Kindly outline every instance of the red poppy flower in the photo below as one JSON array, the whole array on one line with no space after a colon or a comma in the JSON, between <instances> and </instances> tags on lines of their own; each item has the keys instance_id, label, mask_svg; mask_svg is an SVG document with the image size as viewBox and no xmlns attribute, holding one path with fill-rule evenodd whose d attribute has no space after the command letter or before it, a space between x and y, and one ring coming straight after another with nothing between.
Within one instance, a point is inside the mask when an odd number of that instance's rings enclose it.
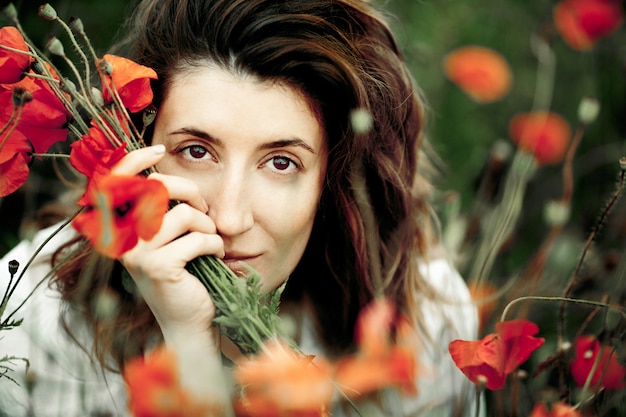
<instances>
[{"instance_id":1,"label":"red poppy flower","mask_svg":"<svg viewBox=\"0 0 626 417\"><path fill-rule=\"evenodd\" d=\"M602 346L598 340L593 336L588 335L577 338L574 344L575 356L571 364L571 372L575 382L578 387L583 387L597 360L597 364L589 385L594 389L600 386L608 390L626 388L626 367L619 363L616 352L609 346Z\"/></svg>"},{"instance_id":2,"label":"red poppy flower","mask_svg":"<svg viewBox=\"0 0 626 417\"><path fill-rule=\"evenodd\" d=\"M96 175L90 180L85 193L77 203L85 208L72 222L75 229L86 237L97 251L111 258L117 258L135 246L139 239L150 240L158 231L168 207L169 200L168 193L164 185L159 181L139 176Z\"/></svg>"},{"instance_id":3,"label":"red poppy flower","mask_svg":"<svg viewBox=\"0 0 626 417\"><path fill-rule=\"evenodd\" d=\"M536 324L525 320L511 320L513 321L500 322L496 324L496 333L490 334L478 341L454 340L449 345L449 351L457 367L475 384L484 384L489 390L498 390L505 386L506 376L512 372L529 358L532 353L544 343L544 339L533 337L539 330Z\"/></svg>"},{"instance_id":4,"label":"red poppy flower","mask_svg":"<svg viewBox=\"0 0 626 417\"><path fill-rule=\"evenodd\" d=\"M234 372L235 379L242 388L242 397L236 400L235 406L238 416L285 416L289 415L308 416L323 416L331 399L333 391L332 377L332 366L320 356L314 361L309 357L299 354L282 341L271 340L267 343L262 353L256 357L246 358L238 362Z\"/></svg>"},{"instance_id":5,"label":"red poppy flower","mask_svg":"<svg viewBox=\"0 0 626 417\"><path fill-rule=\"evenodd\" d=\"M549 412L545 404L546 403L541 402L536 404L531 413L529 417L582 417L582 414L571 406L561 402L553 403Z\"/></svg>"},{"instance_id":6,"label":"red poppy flower","mask_svg":"<svg viewBox=\"0 0 626 417\"><path fill-rule=\"evenodd\" d=\"M0 27L0 83L15 83L21 80L33 60L29 55L1 48L4 46L14 49L26 52L30 52L28 47L18 29L12 26Z\"/></svg>"},{"instance_id":7,"label":"red poppy flower","mask_svg":"<svg viewBox=\"0 0 626 417\"><path fill-rule=\"evenodd\" d=\"M66 139L68 133L67 124L71 119L71 115L46 81L38 78L26 77L14 86L21 86L32 94L33 100L25 104L17 127L31 142L36 153L45 153L55 143ZM4 113L0 115L0 120L7 120L13 111L12 96L12 90L7 90L0 93L0 108Z\"/></svg>"},{"instance_id":8,"label":"red poppy flower","mask_svg":"<svg viewBox=\"0 0 626 417\"><path fill-rule=\"evenodd\" d=\"M590 49L601 38L610 34L623 23L623 8L620 0L563 0L554 7L554 20L557 29L566 43L576 50L585 50Z\"/></svg>"},{"instance_id":9,"label":"red poppy flower","mask_svg":"<svg viewBox=\"0 0 626 417\"><path fill-rule=\"evenodd\" d=\"M153 97L153 93L150 86L150 79L157 79L157 74L153 69L140 65L131 60L113 55L107 54L103 56L103 60L111 64L112 68L111 77L103 76L103 96L106 103L113 103L113 98L109 89L115 86L123 104L130 112L135 113L147 107L152 101Z\"/></svg>"},{"instance_id":10,"label":"red poppy flower","mask_svg":"<svg viewBox=\"0 0 626 417\"><path fill-rule=\"evenodd\" d=\"M76 141L71 144L70 159L70 163L76 170L90 178L96 173L103 174L107 174L111 169L126 153L126 143L119 146L113 145L100 128L92 123L92 127L90 127L87 134L82 136L80 140Z\"/></svg>"},{"instance_id":11,"label":"red poppy flower","mask_svg":"<svg viewBox=\"0 0 626 417\"><path fill-rule=\"evenodd\" d=\"M129 409L134 417L184 417L188 416L197 417L210 415L211 407L207 404L196 401L191 395L180 386L178 378L177 361L173 354L162 347L148 354L146 358L141 357L131 360L125 367L123 373L129 396Z\"/></svg>"},{"instance_id":12,"label":"red poppy flower","mask_svg":"<svg viewBox=\"0 0 626 417\"><path fill-rule=\"evenodd\" d=\"M476 102L485 103L496 101L502 98L509 92L512 82L512 73L509 65L502 55L491 49L479 46L468 46L454 50L444 58L444 71L447 77L452 81Z\"/></svg>"},{"instance_id":13,"label":"red poppy flower","mask_svg":"<svg viewBox=\"0 0 626 417\"><path fill-rule=\"evenodd\" d=\"M0 136L0 197L3 197L14 192L26 182L29 171L29 167L31 147L26 138L18 131L14 130L11 135L7 138Z\"/></svg>"},{"instance_id":14,"label":"red poppy flower","mask_svg":"<svg viewBox=\"0 0 626 417\"><path fill-rule=\"evenodd\" d=\"M537 163L545 165L559 162L563 159L568 146L571 134L570 126L566 120L558 114L547 112L538 111L527 113L519 114L513 117L509 124L509 135L519 148L534 155Z\"/></svg>"},{"instance_id":15,"label":"red poppy flower","mask_svg":"<svg viewBox=\"0 0 626 417\"><path fill-rule=\"evenodd\" d=\"M336 380L348 396L360 396L379 389L391 386L398 387L408 394L417 394L415 380L417 369L416 353L419 349L414 330L406 318L397 315L395 307L391 301L385 299L374 301L361 312L358 319L356 333L359 350L356 354L342 358L337 365ZM395 341L390 335L395 332Z\"/></svg>"}]
</instances>

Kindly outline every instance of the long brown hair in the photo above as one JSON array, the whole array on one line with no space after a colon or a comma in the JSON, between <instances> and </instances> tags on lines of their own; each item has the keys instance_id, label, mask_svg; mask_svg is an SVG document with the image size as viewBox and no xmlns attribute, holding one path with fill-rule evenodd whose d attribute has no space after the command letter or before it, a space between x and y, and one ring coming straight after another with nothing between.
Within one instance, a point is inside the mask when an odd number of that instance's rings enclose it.
<instances>
[{"instance_id":1,"label":"long brown hair","mask_svg":"<svg viewBox=\"0 0 626 417\"><path fill-rule=\"evenodd\" d=\"M420 321L415 295L429 290L418 271L418 258L425 255L429 243L427 198L430 183L424 175L423 103L390 29L380 13L366 0L146 0L140 4L128 26L130 33L118 47L129 57L158 71L159 81L154 85L156 106L167 93L172 75L180 70L209 61L231 71L255 75L262 80L282 82L299 89L310 99L325 128L329 151L327 176L311 238L301 261L289 280L284 296L285 300L309 299L316 315L324 342L337 354L351 347L356 316L361 308L376 295L383 294L393 299L401 309ZM147 338L145 330L140 343L121 348L122 342L132 339L138 329L158 330L146 307L122 285L120 266L91 269L88 290L77 290L85 278L77 278L90 257L82 256L59 272L58 281L67 298L82 305L83 312L89 310L90 297L103 288L116 292L123 307L112 321L105 323L90 312L87 318L93 323L100 360L109 354L121 365L128 356L140 351ZM357 109L371 115L371 128L364 132L353 128L349 117Z\"/></svg>"}]
</instances>

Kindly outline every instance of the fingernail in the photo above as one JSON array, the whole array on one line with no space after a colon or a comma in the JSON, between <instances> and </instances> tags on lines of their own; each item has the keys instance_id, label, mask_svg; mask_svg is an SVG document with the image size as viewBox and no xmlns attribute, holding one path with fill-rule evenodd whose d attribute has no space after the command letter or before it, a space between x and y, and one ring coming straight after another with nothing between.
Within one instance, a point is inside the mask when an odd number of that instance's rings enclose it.
<instances>
[{"instance_id":1,"label":"fingernail","mask_svg":"<svg viewBox=\"0 0 626 417\"><path fill-rule=\"evenodd\" d=\"M154 145L151 147L153 152L158 155L164 154L166 149L164 145L162 144L157 144L159 145Z\"/></svg>"}]
</instances>

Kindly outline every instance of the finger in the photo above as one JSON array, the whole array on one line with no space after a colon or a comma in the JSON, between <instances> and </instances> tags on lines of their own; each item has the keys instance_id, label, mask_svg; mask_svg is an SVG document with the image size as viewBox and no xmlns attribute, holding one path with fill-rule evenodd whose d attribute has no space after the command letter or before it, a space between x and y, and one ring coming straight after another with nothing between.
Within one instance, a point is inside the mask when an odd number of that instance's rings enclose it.
<instances>
[{"instance_id":1,"label":"finger","mask_svg":"<svg viewBox=\"0 0 626 417\"><path fill-rule=\"evenodd\" d=\"M223 240L219 235L196 232L191 232L171 242L167 247L168 253L176 254L177 257L187 263L200 256L207 255L214 255L220 258L225 257L225 252ZM165 245L162 249L166 249Z\"/></svg>"},{"instance_id":2,"label":"finger","mask_svg":"<svg viewBox=\"0 0 626 417\"><path fill-rule=\"evenodd\" d=\"M202 197L197 184L193 181L189 179L181 177L168 175L157 173L151 173L149 178L157 180L164 184L168 191L169 196L171 200L181 201L186 203L203 213L208 213L208 205Z\"/></svg>"},{"instance_id":3,"label":"finger","mask_svg":"<svg viewBox=\"0 0 626 417\"><path fill-rule=\"evenodd\" d=\"M148 279L153 280L177 280L189 273L185 271L185 265L192 260L202 255L214 255L221 258L225 255L223 241L219 235L196 232L191 232L153 251L138 251L134 249L126 253L120 260L130 273L134 280Z\"/></svg>"},{"instance_id":4,"label":"finger","mask_svg":"<svg viewBox=\"0 0 626 417\"><path fill-rule=\"evenodd\" d=\"M122 175L135 175L155 165L162 158L165 153L165 149L164 145L160 144L143 148L130 152L115 165L111 171L113 174Z\"/></svg>"},{"instance_id":5,"label":"finger","mask_svg":"<svg viewBox=\"0 0 626 417\"><path fill-rule=\"evenodd\" d=\"M192 207L185 203L182 203L175 206L165 214L160 231L149 241L145 243L154 248L163 246L185 234L191 232L198 232L208 234L216 234L216 226L212 219L202 212Z\"/></svg>"}]
</instances>

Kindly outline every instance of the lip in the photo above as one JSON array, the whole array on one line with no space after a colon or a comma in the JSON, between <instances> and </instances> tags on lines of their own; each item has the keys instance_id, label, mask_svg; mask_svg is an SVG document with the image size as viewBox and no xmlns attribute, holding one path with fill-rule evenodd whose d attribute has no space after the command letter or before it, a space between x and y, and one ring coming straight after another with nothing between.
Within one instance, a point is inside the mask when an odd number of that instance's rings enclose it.
<instances>
[{"instance_id":1,"label":"lip","mask_svg":"<svg viewBox=\"0 0 626 417\"><path fill-rule=\"evenodd\" d=\"M246 276L250 274L251 262L259 257L261 255L242 255L228 254L228 252L222 260L230 270L231 269L237 276Z\"/></svg>"}]
</instances>

